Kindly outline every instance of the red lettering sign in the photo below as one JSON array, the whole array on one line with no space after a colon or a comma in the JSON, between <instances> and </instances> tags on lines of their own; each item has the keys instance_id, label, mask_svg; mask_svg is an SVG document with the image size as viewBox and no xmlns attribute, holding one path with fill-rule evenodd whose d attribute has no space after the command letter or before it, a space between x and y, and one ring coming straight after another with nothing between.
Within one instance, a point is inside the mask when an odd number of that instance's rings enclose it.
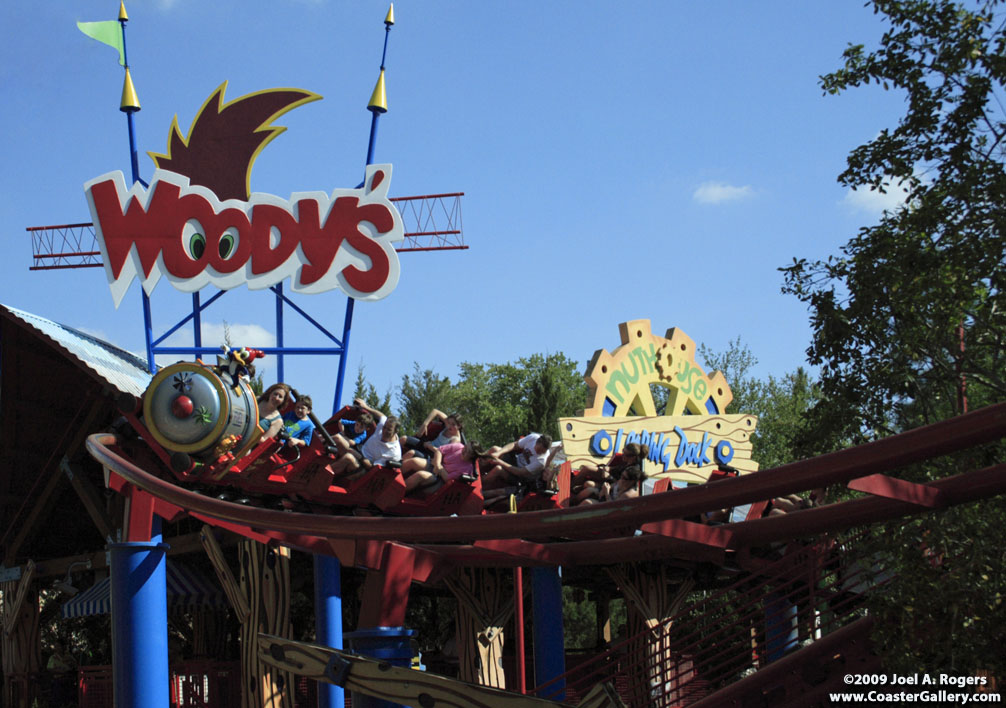
<instances>
[{"instance_id":1,"label":"red lettering sign","mask_svg":"<svg viewBox=\"0 0 1006 708\"><path fill-rule=\"evenodd\" d=\"M232 199L221 202L208 188L190 185L187 177L165 170L156 170L147 190L137 183L127 191L122 172L109 173L84 184L116 307L135 276L149 295L163 275L179 290L192 293L209 284L226 290L246 283L250 289L264 289L289 278L294 292L317 293L337 288L357 299L372 300L383 298L393 290L399 279L399 263L393 244L405 238L400 214L387 198L391 165L370 165L362 188L292 195L289 200L265 194L253 194L248 201Z\"/></svg>"}]
</instances>

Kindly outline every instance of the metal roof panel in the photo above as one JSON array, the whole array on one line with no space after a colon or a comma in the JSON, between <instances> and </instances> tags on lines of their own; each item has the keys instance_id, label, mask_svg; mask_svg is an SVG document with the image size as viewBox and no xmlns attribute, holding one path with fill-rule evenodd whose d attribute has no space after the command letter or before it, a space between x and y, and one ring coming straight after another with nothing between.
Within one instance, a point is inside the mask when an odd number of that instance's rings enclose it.
<instances>
[{"instance_id":1,"label":"metal roof panel","mask_svg":"<svg viewBox=\"0 0 1006 708\"><path fill-rule=\"evenodd\" d=\"M48 339L60 349L78 360L97 375L100 379L120 392L141 396L152 378L147 369L146 361L137 355L117 347L98 338L73 328L6 305L0 305L0 309L27 325Z\"/></svg>"}]
</instances>

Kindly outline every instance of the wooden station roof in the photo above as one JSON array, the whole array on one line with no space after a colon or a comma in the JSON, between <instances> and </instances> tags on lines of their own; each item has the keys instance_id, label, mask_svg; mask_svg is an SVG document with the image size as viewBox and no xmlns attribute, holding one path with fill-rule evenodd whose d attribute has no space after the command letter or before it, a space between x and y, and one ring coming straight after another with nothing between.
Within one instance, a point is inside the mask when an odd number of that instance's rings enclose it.
<instances>
[{"instance_id":1,"label":"wooden station roof","mask_svg":"<svg viewBox=\"0 0 1006 708\"><path fill-rule=\"evenodd\" d=\"M0 563L9 568L29 560L63 558L104 548L105 536L114 532L109 512L115 502L105 494L101 468L86 452L83 443L87 434L107 429L118 416L114 402L120 393L141 394L150 378L142 359L85 333L11 307L0 305L0 526Z\"/></svg>"}]
</instances>

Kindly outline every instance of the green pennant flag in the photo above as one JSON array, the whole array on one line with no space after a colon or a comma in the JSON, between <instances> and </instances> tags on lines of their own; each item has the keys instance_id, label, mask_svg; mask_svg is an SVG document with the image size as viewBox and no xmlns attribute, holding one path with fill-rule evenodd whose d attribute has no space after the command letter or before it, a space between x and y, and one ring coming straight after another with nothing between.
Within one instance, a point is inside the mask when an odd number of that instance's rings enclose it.
<instances>
[{"instance_id":1,"label":"green pennant flag","mask_svg":"<svg viewBox=\"0 0 1006 708\"><path fill-rule=\"evenodd\" d=\"M108 45L118 50L119 54L119 61L120 65L125 66L123 33L121 22L114 20L109 21L91 22L76 22L78 29L86 35L98 41Z\"/></svg>"}]
</instances>

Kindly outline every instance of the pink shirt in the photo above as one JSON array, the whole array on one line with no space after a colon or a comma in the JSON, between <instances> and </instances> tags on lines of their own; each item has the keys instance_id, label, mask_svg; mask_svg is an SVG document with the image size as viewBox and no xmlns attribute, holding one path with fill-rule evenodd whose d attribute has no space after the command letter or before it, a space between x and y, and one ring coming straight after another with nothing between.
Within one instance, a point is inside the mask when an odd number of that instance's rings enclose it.
<instances>
[{"instance_id":1,"label":"pink shirt","mask_svg":"<svg viewBox=\"0 0 1006 708\"><path fill-rule=\"evenodd\" d=\"M439 449L442 454L442 465L447 475L447 480L454 480L465 474L469 474L473 472L472 462L463 458L463 453L465 446L462 442L443 444Z\"/></svg>"}]
</instances>

